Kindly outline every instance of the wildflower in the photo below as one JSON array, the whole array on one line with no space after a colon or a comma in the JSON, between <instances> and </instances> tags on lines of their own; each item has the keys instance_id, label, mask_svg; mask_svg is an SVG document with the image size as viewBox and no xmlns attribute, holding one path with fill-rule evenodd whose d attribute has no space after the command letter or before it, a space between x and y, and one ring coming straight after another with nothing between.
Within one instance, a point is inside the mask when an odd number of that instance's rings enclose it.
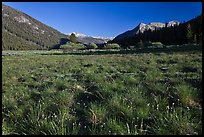
<instances>
[{"instance_id":1,"label":"wildflower","mask_svg":"<svg viewBox=\"0 0 204 137\"><path fill-rule=\"evenodd\" d=\"M57 118L57 115L55 113L54 117Z\"/></svg>"},{"instance_id":2,"label":"wildflower","mask_svg":"<svg viewBox=\"0 0 204 137\"><path fill-rule=\"evenodd\" d=\"M159 104L157 104L157 111L159 107Z\"/></svg>"}]
</instances>

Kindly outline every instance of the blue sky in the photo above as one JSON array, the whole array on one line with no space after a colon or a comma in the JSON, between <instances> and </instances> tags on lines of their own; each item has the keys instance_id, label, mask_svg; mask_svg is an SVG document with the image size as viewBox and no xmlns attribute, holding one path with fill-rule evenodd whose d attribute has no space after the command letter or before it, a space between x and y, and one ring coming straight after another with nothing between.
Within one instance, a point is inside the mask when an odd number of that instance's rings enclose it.
<instances>
[{"instance_id":1,"label":"blue sky","mask_svg":"<svg viewBox=\"0 0 204 137\"><path fill-rule=\"evenodd\" d=\"M21 11L42 22L58 30L63 33L67 34L71 32L78 32L86 34L86 35L95 36L113 37L125 31L132 29L137 26L141 22L145 23L156 22L168 22L172 20L177 20L181 22L189 20L201 14L202 12L202 2L4 2L4 4Z\"/></svg>"}]
</instances>

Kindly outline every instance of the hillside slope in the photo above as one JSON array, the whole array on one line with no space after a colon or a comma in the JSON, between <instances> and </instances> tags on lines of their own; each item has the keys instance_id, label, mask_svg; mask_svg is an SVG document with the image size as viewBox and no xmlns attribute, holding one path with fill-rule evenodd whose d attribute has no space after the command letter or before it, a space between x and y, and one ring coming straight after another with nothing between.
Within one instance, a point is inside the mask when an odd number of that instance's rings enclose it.
<instances>
[{"instance_id":1,"label":"hillside slope","mask_svg":"<svg viewBox=\"0 0 204 137\"><path fill-rule=\"evenodd\" d=\"M54 29L53 28L46 25L35 19L24 13L14 9L4 4L2 4L2 50L20 50L41 49L48 49L55 48L62 44L68 40L67 36Z\"/></svg>"}]
</instances>

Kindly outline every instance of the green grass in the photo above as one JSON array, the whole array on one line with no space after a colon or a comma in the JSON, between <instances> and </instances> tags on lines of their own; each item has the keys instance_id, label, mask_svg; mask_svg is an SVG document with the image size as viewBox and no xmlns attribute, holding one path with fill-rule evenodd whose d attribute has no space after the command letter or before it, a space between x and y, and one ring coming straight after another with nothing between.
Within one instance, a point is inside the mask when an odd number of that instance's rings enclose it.
<instances>
[{"instance_id":1,"label":"green grass","mask_svg":"<svg viewBox=\"0 0 204 137\"><path fill-rule=\"evenodd\" d=\"M154 135L171 134L178 135L182 134L187 135L202 134L202 55L201 51L187 52L155 53L146 53L138 54L133 52L125 54L121 54L117 51L108 51L108 53L98 55L96 54L91 55L84 53L63 54L59 51L41 52L33 51L23 52L11 52L12 56L7 56L10 52L6 50L6 55L2 57L2 135L13 134L18 135L24 134L28 135L32 134L55 135L133 135Z\"/></svg>"}]
</instances>

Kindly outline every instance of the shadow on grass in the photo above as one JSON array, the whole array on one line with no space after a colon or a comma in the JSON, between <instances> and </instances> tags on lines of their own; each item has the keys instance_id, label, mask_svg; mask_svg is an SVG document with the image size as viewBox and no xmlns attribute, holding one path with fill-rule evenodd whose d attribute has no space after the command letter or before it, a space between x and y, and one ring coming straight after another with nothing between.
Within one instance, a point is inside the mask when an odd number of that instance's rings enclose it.
<instances>
[{"instance_id":1,"label":"shadow on grass","mask_svg":"<svg viewBox=\"0 0 204 137\"><path fill-rule=\"evenodd\" d=\"M76 122L81 124L81 126L79 130L81 135L90 135L91 133L91 129L93 125L93 124L90 120L90 107L91 103L98 104L100 104L103 100L103 98L101 98L100 89L92 83L91 82L87 82L86 85L89 87L85 88L88 90L86 92L82 92L78 94L75 98L75 105L72 106L72 107L75 111L75 115L77 119L77 121Z\"/></svg>"},{"instance_id":2,"label":"shadow on grass","mask_svg":"<svg viewBox=\"0 0 204 137\"><path fill-rule=\"evenodd\" d=\"M124 49L120 50L97 50L93 51L89 50L83 51L70 52L66 53L53 53L50 55L99 55L116 54L133 54L150 53L159 53L163 52L164 53L181 52L185 52L198 51L202 51L202 45L184 45L180 46L176 46L163 48L148 48L140 49L128 50ZM41 55L45 55L47 54L43 54Z\"/></svg>"}]
</instances>

